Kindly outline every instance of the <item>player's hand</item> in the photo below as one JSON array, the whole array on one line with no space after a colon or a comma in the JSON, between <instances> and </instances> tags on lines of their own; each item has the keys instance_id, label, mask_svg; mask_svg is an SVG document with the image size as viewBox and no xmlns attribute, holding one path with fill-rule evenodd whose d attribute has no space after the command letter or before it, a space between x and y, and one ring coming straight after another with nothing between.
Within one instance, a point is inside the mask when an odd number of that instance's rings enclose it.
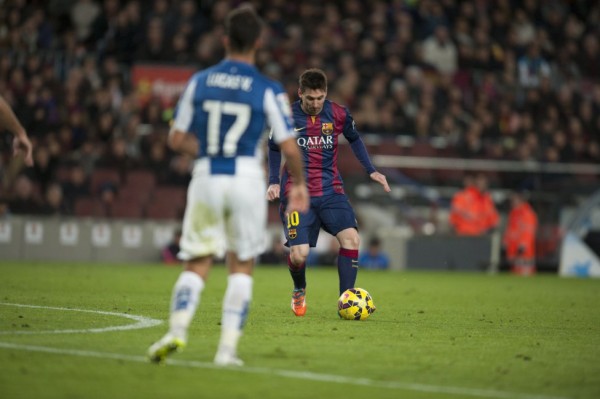
<instances>
[{"instance_id":1,"label":"player's hand","mask_svg":"<svg viewBox=\"0 0 600 399\"><path fill-rule=\"evenodd\" d=\"M16 135L13 140L13 155L17 157L20 153L24 155L24 161L27 166L33 166L32 144L26 134Z\"/></svg>"},{"instance_id":2,"label":"player's hand","mask_svg":"<svg viewBox=\"0 0 600 399\"><path fill-rule=\"evenodd\" d=\"M266 194L266 198L268 201L272 201L280 197L280 185L278 184L271 184L270 186L269 184Z\"/></svg>"},{"instance_id":3,"label":"player's hand","mask_svg":"<svg viewBox=\"0 0 600 399\"><path fill-rule=\"evenodd\" d=\"M288 205L286 211L288 214L295 211L302 213L306 212L309 209L310 201L308 190L305 184L298 185L294 184L291 188L288 197Z\"/></svg>"},{"instance_id":4,"label":"player's hand","mask_svg":"<svg viewBox=\"0 0 600 399\"><path fill-rule=\"evenodd\" d=\"M391 190L387 182L386 176L376 171L370 174L370 178L375 181L379 183L383 186L385 192L390 192Z\"/></svg>"}]
</instances>

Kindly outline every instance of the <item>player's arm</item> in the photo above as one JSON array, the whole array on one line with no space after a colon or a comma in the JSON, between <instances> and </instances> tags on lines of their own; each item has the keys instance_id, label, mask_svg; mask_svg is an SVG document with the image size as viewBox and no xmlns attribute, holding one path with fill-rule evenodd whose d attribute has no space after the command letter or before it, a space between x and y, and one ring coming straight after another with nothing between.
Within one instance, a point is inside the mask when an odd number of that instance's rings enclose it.
<instances>
[{"instance_id":1,"label":"player's arm","mask_svg":"<svg viewBox=\"0 0 600 399\"><path fill-rule=\"evenodd\" d=\"M188 84L178 103L173 122L169 134L167 143L172 150L176 152L186 154L191 156L197 159L199 148L199 144L197 139L194 135L189 133L195 110L193 102L193 97L196 87L196 82L193 78Z\"/></svg>"},{"instance_id":2,"label":"player's arm","mask_svg":"<svg viewBox=\"0 0 600 399\"><path fill-rule=\"evenodd\" d=\"M280 197L280 180L279 176L281 161L281 151L278 145L274 141L272 137L272 131L269 139L268 146L269 148L268 153L269 185L267 189L266 197L270 202Z\"/></svg>"},{"instance_id":3,"label":"player's arm","mask_svg":"<svg viewBox=\"0 0 600 399\"><path fill-rule=\"evenodd\" d=\"M176 129L172 129L169 134L168 139L168 144L171 149L176 152L189 155L195 158L198 156L199 146L198 140L191 134Z\"/></svg>"},{"instance_id":4,"label":"player's arm","mask_svg":"<svg viewBox=\"0 0 600 399\"><path fill-rule=\"evenodd\" d=\"M371 161L365 145L357 130L353 119L349 112L347 112L346 120L343 133L348 141L355 156L369 175L371 179L381 184L386 192L390 192L391 190L384 175L377 171Z\"/></svg>"},{"instance_id":5,"label":"player's arm","mask_svg":"<svg viewBox=\"0 0 600 399\"><path fill-rule=\"evenodd\" d=\"M32 145L25 130L14 113L12 109L2 96L0 96L0 129L6 129L14 135L13 144L13 155L24 154L24 161L27 166L33 166Z\"/></svg>"},{"instance_id":6,"label":"player's arm","mask_svg":"<svg viewBox=\"0 0 600 399\"><path fill-rule=\"evenodd\" d=\"M281 151L286 158L289 171L292 176L292 186L289 192L286 212L294 212L292 211L304 212L308 210L309 204L309 197L305 179L303 162L300 150L296 142L294 132L292 128L291 110L287 96L281 87L276 87L277 93L273 90L267 90L265 94L264 103L264 107L268 122L272 130L271 138L276 145L278 145Z\"/></svg>"},{"instance_id":7,"label":"player's arm","mask_svg":"<svg viewBox=\"0 0 600 399\"><path fill-rule=\"evenodd\" d=\"M290 212L297 211L302 213L308 210L309 204L309 195L305 180L303 162L301 153L297 144L295 138L289 138L279 144L281 150L286 157L289 171L293 178L293 183L288 196L288 204L286 212Z\"/></svg>"}]
</instances>

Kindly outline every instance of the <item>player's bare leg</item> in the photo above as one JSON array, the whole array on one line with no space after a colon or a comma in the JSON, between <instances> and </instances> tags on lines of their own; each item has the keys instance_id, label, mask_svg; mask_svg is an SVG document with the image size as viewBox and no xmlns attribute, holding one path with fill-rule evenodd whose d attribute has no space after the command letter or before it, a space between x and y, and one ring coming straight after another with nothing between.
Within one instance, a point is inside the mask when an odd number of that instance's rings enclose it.
<instances>
[{"instance_id":1,"label":"player's bare leg","mask_svg":"<svg viewBox=\"0 0 600 399\"><path fill-rule=\"evenodd\" d=\"M249 306L252 295L252 288L253 282L252 275L254 264L254 259L244 260L240 260L234 252L227 253L227 261L229 272L227 288L223 301L223 310L221 326L221 336L217 352L214 360L215 364L222 366L239 366L243 365L243 361L237 357L237 348L249 310Z\"/></svg>"},{"instance_id":2,"label":"player's bare leg","mask_svg":"<svg viewBox=\"0 0 600 399\"><path fill-rule=\"evenodd\" d=\"M212 256L206 256L184 262L184 270L180 275L173 289L171 301L169 324L169 330L166 335L152 345L148 350L148 356L152 362L162 363L170 354L181 350L186 346L188 329L195 313L200 300L200 296L203 289L212 264Z\"/></svg>"}]
</instances>

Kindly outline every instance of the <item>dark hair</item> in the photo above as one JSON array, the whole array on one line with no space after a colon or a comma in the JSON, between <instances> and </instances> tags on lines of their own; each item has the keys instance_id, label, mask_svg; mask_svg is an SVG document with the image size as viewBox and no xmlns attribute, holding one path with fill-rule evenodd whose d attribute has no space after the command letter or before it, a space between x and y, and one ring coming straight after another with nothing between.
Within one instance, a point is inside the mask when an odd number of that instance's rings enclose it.
<instances>
[{"instance_id":1,"label":"dark hair","mask_svg":"<svg viewBox=\"0 0 600 399\"><path fill-rule=\"evenodd\" d=\"M327 77L324 71L320 69L316 68L312 68L305 71L300 75L299 82L299 87L301 92L303 92L307 89L316 90L322 90L327 91Z\"/></svg>"},{"instance_id":2,"label":"dark hair","mask_svg":"<svg viewBox=\"0 0 600 399\"><path fill-rule=\"evenodd\" d=\"M379 247L381 244L381 240L376 236L373 237L372 236L369 242L369 246L375 246Z\"/></svg>"},{"instance_id":3,"label":"dark hair","mask_svg":"<svg viewBox=\"0 0 600 399\"><path fill-rule=\"evenodd\" d=\"M230 50L234 52L246 52L252 48L260 36L263 25L263 21L256 13L253 7L248 4L244 4L235 9L228 14L225 21L225 30L229 40L230 46Z\"/></svg>"}]
</instances>

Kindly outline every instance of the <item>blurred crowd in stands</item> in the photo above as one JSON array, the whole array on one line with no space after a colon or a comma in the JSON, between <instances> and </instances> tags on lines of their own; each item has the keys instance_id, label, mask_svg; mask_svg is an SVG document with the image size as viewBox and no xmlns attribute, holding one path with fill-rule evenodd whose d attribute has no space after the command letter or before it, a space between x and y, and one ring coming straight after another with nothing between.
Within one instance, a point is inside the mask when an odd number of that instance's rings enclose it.
<instances>
[{"instance_id":1,"label":"blurred crowd in stands","mask_svg":"<svg viewBox=\"0 0 600 399\"><path fill-rule=\"evenodd\" d=\"M436 138L459 157L593 163L600 163L600 2L592 0L491 0L299 1L269 0L253 2L268 23L266 46L258 54L257 64L263 71L284 83L292 99L296 99L297 77L307 67L323 67L330 79L329 98L349 107L363 135L376 134L386 138L404 134L425 142ZM0 167L0 208L13 213L74 214L79 198L118 197L131 170L153 171L154 179L144 190L167 186L186 187L192 160L170 152L165 143L173 105L154 99L141 105L131 84L131 67L137 63L189 65L199 69L215 64L222 56L223 16L240 1L194 0L6 0L0 2L0 94L9 101L35 145L35 167L29 168L9 157L9 135L2 135ZM117 170L117 178L93 185L91 178L97 169Z\"/></svg>"}]
</instances>

